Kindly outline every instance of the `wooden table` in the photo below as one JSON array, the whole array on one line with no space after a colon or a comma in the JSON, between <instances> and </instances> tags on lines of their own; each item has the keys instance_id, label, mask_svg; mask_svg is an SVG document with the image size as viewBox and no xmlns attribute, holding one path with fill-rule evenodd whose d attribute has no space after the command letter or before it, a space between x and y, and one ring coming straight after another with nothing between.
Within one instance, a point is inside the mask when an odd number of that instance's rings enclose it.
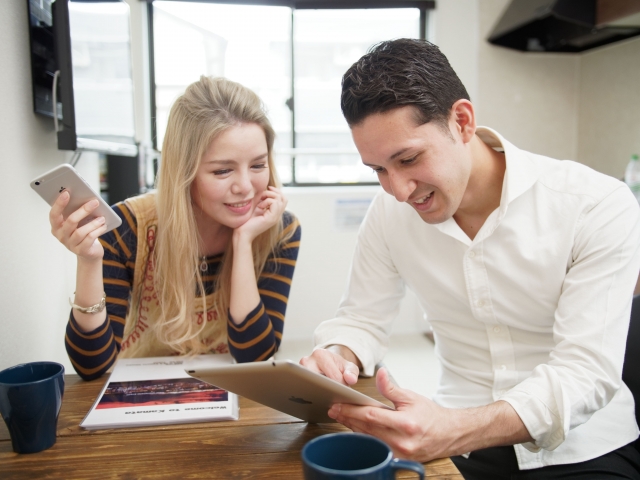
<instances>
[{"instance_id":1,"label":"wooden table","mask_svg":"<svg viewBox=\"0 0 640 480\"><path fill-rule=\"evenodd\" d=\"M59 479L115 479L236 478L265 479L279 478L302 479L301 450L306 442L319 435L348 430L339 424L308 424L285 414L240 397L240 421L231 421L91 431L80 428L79 424L95 400L108 377L85 383L76 375L65 375L66 386L58 426L57 442L51 449L33 454L16 454L12 450L10 438L4 422L0 422L0 479L54 478ZM449 458L426 463L427 478L459 480L463 479ZM357 385L359 391L380 399L373 380L362 378ZM397 478L418 478L415 474L402 472Z\"/></svg>"}]
</instances>

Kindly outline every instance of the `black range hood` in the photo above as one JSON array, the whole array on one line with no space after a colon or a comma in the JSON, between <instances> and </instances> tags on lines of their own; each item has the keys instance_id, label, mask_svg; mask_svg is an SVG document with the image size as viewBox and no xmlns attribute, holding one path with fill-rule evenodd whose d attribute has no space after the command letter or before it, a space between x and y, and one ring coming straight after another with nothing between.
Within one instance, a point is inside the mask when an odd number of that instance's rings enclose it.
<instances>
[{"instance_id":1,"label":"black range hood","mask_svg":"<svg viewBox=\"0 0 640 480\"><path fill-rule=\"evenodd\" d=\"M512 0L502 17L495 26L488 39L489 43L523 51L546 52L579 52L640 35L640 0Z\"/></svg>"}]
</instances>

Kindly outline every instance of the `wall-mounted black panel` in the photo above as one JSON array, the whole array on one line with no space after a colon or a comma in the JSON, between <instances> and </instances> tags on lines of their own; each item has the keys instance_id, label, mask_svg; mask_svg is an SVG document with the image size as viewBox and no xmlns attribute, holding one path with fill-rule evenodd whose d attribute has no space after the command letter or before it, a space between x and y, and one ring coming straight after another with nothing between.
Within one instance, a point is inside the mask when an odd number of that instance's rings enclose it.
<instances>
[{"instance_id":1,"label":"wall-mounted black panel","mask_svg":"<svg viewBox=\"0 0 640 480\"><path fill-rule=\"evenodd\" d=\"M58 148L64 150L87 150L138 158L135 137L134 107L129 14L129 6L122 0L26 0L29 12L29 22L34 109L36 113L57 119ZM54 97L58 109L53 109Z\"/></svg>"},{"instance_id":2,"label":"wall-mounted black panel","mask_svg":"<svg viewBox=\"0 0 640 480\"><path fill-rule=\"evenodd\" d=\"M52 87L55 73L58 69L55 53L55 45L51 7L51 0L27 0L29 23L30 51L32 77L33 99L34 112L44 116L53 117L53 96ZM61 112L57 117L62 118Z\"/></svg>"}]
</instances>

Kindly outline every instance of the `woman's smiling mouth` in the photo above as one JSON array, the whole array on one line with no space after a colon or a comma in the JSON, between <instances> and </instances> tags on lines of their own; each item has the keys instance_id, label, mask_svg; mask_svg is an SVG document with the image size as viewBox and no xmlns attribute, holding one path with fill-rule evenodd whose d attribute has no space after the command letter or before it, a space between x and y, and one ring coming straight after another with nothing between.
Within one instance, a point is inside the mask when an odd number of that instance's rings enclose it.
<instances>
[{"instance_id":1,"label":"woman's smiling mouth","mask_svg":"<svg viewBox=\"0 0 640 480\"><path fill-rule=\"evenodd\" d=\"M251 199L242 202L234 203L224 203L225 206L235 214L239 214L241 215L246 213L250 211L252 204Z\"/></svg>"}]
</instances>

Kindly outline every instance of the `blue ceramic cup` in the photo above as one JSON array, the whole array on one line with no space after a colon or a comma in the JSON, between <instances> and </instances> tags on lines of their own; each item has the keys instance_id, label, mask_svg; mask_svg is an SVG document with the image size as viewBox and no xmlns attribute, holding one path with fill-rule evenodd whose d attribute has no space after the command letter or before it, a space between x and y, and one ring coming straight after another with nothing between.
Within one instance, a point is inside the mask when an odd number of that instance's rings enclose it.
<instances>
[{"instance_id":1,"label":"blue ceramic cup","mask_svg":"<svg viewBox=\"0 0 640 480\"><path fill-rule=\"evenodd\" d=\"M424 467L420 463L406 460L394 459L392 451L386 443L372 436L358 433L338 433L321 436L310 441L303 447L302 456L305 480L333 480L337 479L360 480L395 480L395 472L399 470L409 470L419 474L420 479L424 479Z\"/></svg>"},{"instance_id":2,"label":"blue ceramic cup","mask_svg":"<svg viewBox=\"0 0 640 480\"><path fill-rule=\"evenodd\" d=\"M0 372L0 411L9 431L14 452L19 453L33 453L47 449L54 445L56 441L57 422L64 390L64 367L60 364L52 362L33 362L12 367Z\"/></svg>"}]
</instances>

